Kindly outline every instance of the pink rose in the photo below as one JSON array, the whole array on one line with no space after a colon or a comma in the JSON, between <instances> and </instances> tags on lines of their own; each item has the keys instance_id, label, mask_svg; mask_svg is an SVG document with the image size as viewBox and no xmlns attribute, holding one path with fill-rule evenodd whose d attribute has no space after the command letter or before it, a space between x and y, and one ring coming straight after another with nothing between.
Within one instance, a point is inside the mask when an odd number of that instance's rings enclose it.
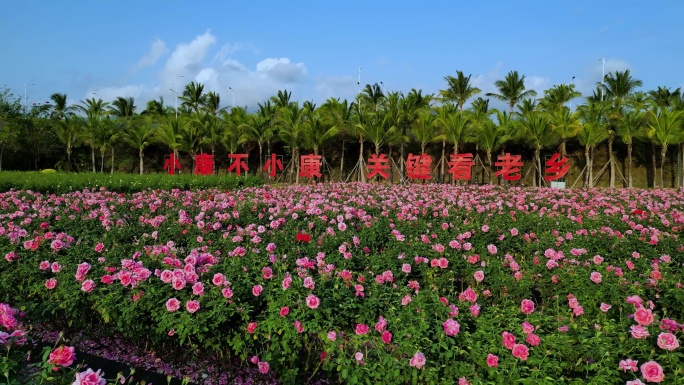
<instances>
[{"instance_id":1,"label":"pink rose","mask_svg":"<svg viewBox=\"0 0 684 385\"><path fill-rule=\"evenodd\" d=\"M657 362L653 361L649 361L641 365L640 369L642 375L647 382L654 382L658 383L663 381L665 376L662 368Z\"/></svg>"},{"instance_id":2,"label":"pink rose","mask_svg":"<svg viewBox=\"0 0 684 385\"><path fill-rule=\"evenodd\" d=\"M473 289L472 288L468 288L463 292L459 295L459 300L466 302L476 302L477 300L477 295Z\"/></svg>"},{"instance_id":3,"label":"pink rose","mask_svg":"<svg viewBox=\"0 0 684 385\"><path fill-rule=\"evenodd\" d=\"M402 266L402 272L406 274L409 274L411 271L411 265L409 264L404 263Z\"/></svg>"},{"instance_id":4,"label":"pink rose","mask_svg":"<svg viewBox=\"0 0 684 385\"><path fill-rule=\"evenodd\" d=\"M512 348L512 352L513 356L519 358L524 361L527 360L529 354L529 350L527 346L523 344L515 344Z\"/></svg>"},{"instance_id":5,"label":"pink rose","mask_svg":"<svg viewBox=\"0 0 684 385\"><path fill-rule=\"evenodd\" d=\"M419 369L423 367L425 365L426 361L425 356L419 351L414 354L414 356L410 359L409 364L410 366Z\"/></svg>"},{"instance_id":6,"label":"pink rose","mask_svg":"<svg viewBox=\"0 0 684 385\"><path fill-rule=\"evenodd\" d=\"M443 328L445 333L449 336L454 336L458 334L460 330L460 326L457 321L454 320L450 318L443 323Z\"/></svg>"},{"instance_id":7,"label":"pink rose","mask_svg":"<svg viewBox=\"0 0 684 385\"><path fill-rule=\"evenodd\" d=\"M595 283L597 284L601 283L602 279L602 275L598 272L592 272L590 275L590 280Z\"/></svg>"},{"instance_id":8,"label":"pink rose","mask_svg":"<svg viewBox=\"0 0 684 385\"><path fill-rule=\"evenodd\" d=\"M253 334L255 331L257 327L257 322L250 322L247 327L247 331L249 334Z\"/></svg>"},{"instance_id":9,"label":"pink rose","mask_svg":"<svg viewBox=\"0 0 684 385\"><path fill-rule=\"evenodd\" d=\"M174 298L169 298L171 299L167 300L166 305L167 311L172 312L173 312L177 311L180 307L180 302L178 299Z\"/></svg>"},{"instance_id":10,"label":"pink rose","mask_svg":"<svg viewBox=\"0 0 684 385\"><path fill-rule=\"evenodd\" d=\"M367 325L363 324L357 324L355 328L355 333L358 335L362 335L367 334L369 329Z\"/></svg>"},{"instance_id":11,"label":"pink rose","mask_svg":"<svg viewBox=\"0 0 684 385\"><path fill-rule=\"evenodd\" d=\"M313 294L309 294L306 298L306 305L311 309L317 309L320 304L320 299L314 295Z\"/></svg>"},{"instance_id":12,"label":"pink rose","mask_svg":"<svg viewBox=\"0 0 684 385\"><path fill-rule=\"evenodd\" d=\"M331 341L335 341L337 337L337 336L336 332L333 331L329 331L327 335L327 338Z\"/></svg>"},{"instance_id":13,"label":"pink rose","mask_svg":"<svg viewBox=\"0 0 684 385\"><path fill-rule=\"evenodd\" d=\"M635 372L639 369L637 367L638 361L630 359L625 359L627 360L621 360L619 363L619 368L625 372L629 370L630 371Z\"/></svg>"},{"instance_id":14,"label":"pink rose","mask_svg":"<svg viewBox=\"0 0 684 385\"><path fill-rule=\"evenodd\" d=\"M200 304L198 301L194 300L190 300L186 302L186 309L190 314L194 313L200 309Z\"/></svg>"},{"instance_id":15,"label":"pink rose","mask_svg":"<svg viewBox=\"0 0 684 385\"><path fill-rule=\"evenodd\" d=\"M391 342L392 338L392 333L386 330L386 331L383 332L381 337L383 342L383 343L388 344Z\"/></svg>"},{"instance_id":16,"label":"pink rose","mask_svg":"<svg viewBox=\"0 0 684 385\"><path fill-rule=\"evenodd\" d=\"M520 308L523 314L529 314L533 313L535 309L535 305L534 302L528 299L524 299L521 303L521 307Z\"/></svg>"},{"instance_id":17,"label":"pink rose","mask_svg":"<svg viewBox=\"0 0 684 385\"><path fill-rule=\"evenodd\" d=\"M632 325L630 328L630 332L633 338L638 339L644 339L648 337L650 335L646 328L640 325Z\"/></svg>"},{"instance_id":18,"label":"pink rose","mask_svg":"<svg viewBox=\"0 0 684 385\"><path fill-rule=\"evenodd\" d=\"M510 350L514 347L516 340L515 336L512 334L508 332L504 331L503 333L502 331L502 342L505 348Z\"/></svg>"},{"instance_id":19,"label":"pink rose","mask_svg":"<svg viewBox=\"0 0 684 385\"><path fill-rule=\"evenodd\" d=\"M264 288L260 285L256 285L252 287L252 292L254 296L259 296L261 293L263 289Z\"/></svg>"},{"instance_id":20,"label":"pink rose","mask_svg":"<svg viewBox=\"0 0 684 385\"><path fill-rule=\"evenodd\" d=\"M484 277L484 272L481 270L474 272L474 278L478 283L483 281L485 276Z\"/></svg>"},{"instance_id":21,"label":"pink rose","mask_svg":"<svg viewBox=\"0 0 684 385\"><path fill-rule=\"evenodd\" d=\"M268 363L269 362L258 362L258 366L259 372L264 374L269 372L270 367Z\"/></svg>"},{"instance_id":22,"label":"pink rose","mask_svg":"<svg viewBox=\"0 0 684 385\"><path fill-rule=\"evenodd\" d=\"M46 279L45 285L48 290L50 290L54 289L57 285L57 281L55 278L51 278L47 280Z\"/></svg>"},{"instance_id":23,"label":"pink rose","mask_svg":"<svg viewBox=\"0 0 684 385\"><path fill-rule=\"evenodd\" d=\"M94 248L95 251L99 253L103 251L104 249L104 244L102 243L97 243L95 247Z\"/></svg>"},{"instance_id":24,"label":"pink rose","mask_svg":"<svg viewBox=\"0 0 684 385\"><path fill-rule=\"evenodd\" d=\"M530 344L532 346L537 346L539 345L541 341L540 337L533 333L529 333L526 338L526 342Z\"/></svg>"},{"instance_id":25,"label":"pink rose","mask_svg":"<svg viewBox=\"0 0 684 385\"><path fill-rule=\"evenodd\" d=\"M90 279L83 281L81 288L82 291L87 292L92 292L92 291L94 287L94 281Z\"/></svg>"},{"instance_id":26,"label":"pink rose","mask_svg":"<svg viewBox=\"0 0 684 385\"><path fill-rule=\"evenodd\" d=\"M295 328L298 333L303 333L304 330L301 321L297 320L293 323L295 327Z\"/></svg>"},{"instance_id":27,"label":"pink rose","mask_svg":"<svg viewBox=\"0 0 684 385\"><path fill-rule=\"evenodd\" d=\"M230 287L226 287L222 289L222 295L227 299L231 298L233 296L233 292L231 288Z\"/></svg>"},{"instance_id":28,"label":"pink rose","mask_svg":"<svg viewBox=\"0 0 684 385\"><path fill-rule=\"evenodd\" d=\"M657 345L661 348L670 351L677 349L679 347L679 343L675 335L671 333L659 333L657 340Z\"/></svg>"},{"instance_id":29,"label":"pink rose","mask_svg":"<svg viewBox=\"0 0 684 385\"><path fill-rule=\"evenodd\" d=\"M488 366L491 367L498 367L499 361L499 357L490 353L491 354L488 354L486 361Z\"/></svg>"},{"instance_id":30,"label":"pink rose","mask_svg":"<svg viewBox=\"0 0 684 385\"><path fill-rule=\"evenodd\" d=\"M90 367L84 372L76 373L75 380L71 385L106 385L106 380L100 376L101 374L101 370L94 372Z\"/></svg>"},{"instance_id":31,"label":"pink rose","mask_svg":"<svg viewBox=\"0 0 684 385\"><path fill-rule=\"evenodd\" d=\"M75 359L74 347L69 347L62 345L50 353L49 356L48 363L65 367L67 367L71 365Z\"/></svg>"},{"instance_id":32,"label":"pink rose","mask_svg":"<svg viewBox=\"0 0 684 385\"><path fill-rule=\"evenodd\" d=\"M470 306L469 309L473 317L478 317L480 311L480 307L478 304L474 304Z\"/></svg>"},{"instance_id":33,"label":"pink rose","mask_svg":"<svg viewBox=\"0 0 684 385\"><path fill-rule=\"evenodd\" d=\"M522 329L525 334L529 334L533 332L535 329L535 327L528 322L526 321L522 323Z\"/></svg>"},{"instance_id":34,"label":"pink rose","mask_svg":"<svg viewBox=\"0 0 684 385\"><path fill-rule=\"evenodd\" d=\"M215 273L212 279L212 283L216 286L222 286L225 282L225 277L224 275L220 273Z\"/></svg>"},{"instance_id":35,"label":"pink rose","mask_svg":"<svg viewBox=\"0 0 684 385\"><path fill-rule=\"evenodd\" d=\"M375 326L375 330L380 333L381 333L386 329L387 325L387 321L381 316L380 315L378 321Z\"/></svg>"},{"instance_id":36,"label":"pink rose","mask_svg":"<svg viewBox=\"0 0 684 385\"><path fill-rule=\"evenodd\" d=\"M487 246L488 251L492 254L492 255L497 253L497 247L495 245L491 244Z\"/></svg>"},{"instance_id":37,"label":"pink rose","mask_svg":"<svg viewBox=\"0 0 684 385\"><path fill-rule=\"evenodd\" d=\"M635 311L634 315L634 319L639 325L646 326L650 325L654 320L654 318L651 310L647 309L642 306Z\"/></svg>"},{"instance_id":38,"label":"pink rose","mask_svg":"<svg viewBox=\"0 0 684 385\"><path fill-rule=\"evenodd\" d=\"M200 296L204 295L204 287L203 283L199 282L195 282L192 287L193 295L197 295Z\"/></svg>"},{"instance_id":39,"label":"pink rose","mask_svg":"<svg viewBox=\"0 0 684 385\"><path fill-rule=\"evenodd\" d=\"M624 384L626 385L646 385L643 382L638 379L634 379L636 380L628 381Z\"/></svg>"},{"instance_id":40,"label":"pink rose","mask_svg":"<svg viewBox=\"0 0 684 385\"><path fill-rule=\"evenodd\" d=\"M412 300L411 296L408 294L407 294L402 298L401 302L403 306L405 306L409 304Z\"/></svg>"},{"instance_id":41,"label":"pink rose","mask_svg":"<svg viewBox=\"0 0 684 385\"><path fill-rule=\"evenodd\" d=\"M605 313L606 312L611 309L612 306L608 304L602 302L600 306L600 310Z\"/></svg>"}]
</instances>

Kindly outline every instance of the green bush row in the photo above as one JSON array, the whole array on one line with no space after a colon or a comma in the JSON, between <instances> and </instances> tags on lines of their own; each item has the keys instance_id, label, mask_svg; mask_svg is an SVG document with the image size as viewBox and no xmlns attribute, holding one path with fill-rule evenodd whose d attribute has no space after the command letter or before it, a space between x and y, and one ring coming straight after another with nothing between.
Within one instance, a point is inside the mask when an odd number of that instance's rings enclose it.
<instances>
[{"instance_id":1,"label":"green bush row","mask_svg":"<svg viewBox=\"0 0 684 385\"><path fill-rule=\"evenodd\" d=\"M91 173L37 172L23 172L5 171L0 173L0 191L21 190L28 190L36 192L60 194L88 189L92 190L104 187L108 190L124 193L132 193L150 189L155 190L170 190L174 189L187 190L210 189L234 189L240 187L250 187L263 185L263 181L258 177L254 175L237 176L233 174L223 174L206 176L186 174L179 175L153 174L142 175L119 173L109 174Z\"/></svg>"}]
</instances>

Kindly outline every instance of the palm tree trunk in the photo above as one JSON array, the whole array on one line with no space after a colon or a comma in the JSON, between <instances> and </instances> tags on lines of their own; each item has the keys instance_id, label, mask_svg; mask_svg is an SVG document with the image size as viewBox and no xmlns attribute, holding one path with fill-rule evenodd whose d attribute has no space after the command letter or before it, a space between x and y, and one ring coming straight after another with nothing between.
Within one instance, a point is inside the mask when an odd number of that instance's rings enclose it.
<instances>
[{"instance_id":1,"label":"palm tree trunk","mask_svg":"<svg viewBox=\"0 0 684 385\"><path fill-rule=\"evenodd\" d=\"M608 160L610 164L609 170L610 169L609 183L610 188L614 188L615 186L615 164L613 160L613 146L614 136L610 134L608 141Z\"/></svg>"},{"instance_id":2,"label":"palm tree trunk","mask_svg":"<svg viewBox=\"0 0 684 385\"><path fill-rule=\"evenodd\" d=\"M405 152L403 140L400 146L400 171L401 175L400 179L403 177L404 173L404 152Z\"/></svg>"},{"instance_id":3,"label":"palm tree trunk","mask_svg":"<svg viewBox=\"0 0 684 385\"><path fill-rule=\"evenodd\" d=\"M96 173L96 167L95 154L95 150L93 146L91 146L91 151L92 169L93 173Z\"/></svg>"},{"instance_id":4,"label":"palm tree trunk","mask_svg":"<svg viewBox=\"0 0 684 385\"><path fill-rule=\"evenodd\" d=\"M344 152L345 143L345 139L343 134L342 141L341 153L340 168L340 179L342 179L344 167L344 156L345 150Z\"/></svg>"},{"instance_id":5,"label":"palm tree trunk","mask_svg":"<svg viewBox=\"0 0 684 385\"><path fill-rule=\"evenodd\" d=\"M101 151L101 168L100 173L103 173L104 165L105 151L106 153L104 146Z\"/></svg>"},{"instance_id":6,"label":"palm tree trunk","mask_svg":"<svg viewBox=\"0 0 684 385\"><path fill-rule=\"evenodd\" d=\"M71 159L72 149L70 143L67 145L66 151L67 149L67 171L71 171L72 169Z\"/></svg>"},{"instance_id":7,"label":"palm tree trunk","mask_svg":"<svg viewBox=\"0 0 684 385\"><path fill-rule=\"evenodd\" d=\"M487 162L488 160L489 174L489 184L493 184L494 176L492 168L492 160L491 149L488 149L486 152Z\"/></svg>"},{"instance_id":8,"label":"palm tree trunk","mask_svg":"<svg viewBox=\"0 0 684 385\"><path fill-rule=\"evenodd\" d=\"M445 154L446 141L442 139L442 145L441 162L440 177L441 183L444 183L445 175L445 165L446 161Z\"/></svg>"},{"instance_id":9,"label":"palm tree trunk","mask_svg":"<svg viewBox=\"0 0 684 385\"><path fill-rule=\"evenodd\" d=\"M564 158L566 155L566 140L564 139L562 139L560 146L560 150L561 158Z\"/></svg>"},{"instance_id":10,"label":"palm tree trunk","mask_svg":"<svg viewBox=\"0 0 684 385\"><path fill-rule=\"evenodd\" d=\"M541 166L540 155L540 148L538 145L535 149L535 159L537 171L536 174L537 174L537 178L539 182L538 186L541 187L543 186L543 179Z\"/></svg>"},{"instance_id":11,"label":"palm tree trunk","mask_svg":"<svg viewBox=\"0 0 684 385\"><path fill-rule=\"evenodd\" d=\"M655 143L652 142L652 155L651 159L652 163L652 168L653 182L652 186L654 189L657 185L656 179L657 171L656 149Z\"/></svg>"},{"instance_id":12,"label":"palm tree trunk","mask_svg":"<svg viewBox=\"0 0 684 385\"><path fill-rule=\"evenodd\" d=\"M359 159L357 165L359 169L358 171L359 173L359 182L363 182L364 183L366 182L366 178L364 170L362 169L363 163L363 154L364 148L363 137L360 137L359 142L360 146L359 155Z\"/></svg>"},{"instance_id":13,"label":"palm tree trunk","mask_svg":"<svg viewBox=\"0 0 684 385\"><path fill-rule=\"evenodd\" d=\"M633 187L632 166L632 145L631 140L627 145L627 172L628 184L628 188L632 188Z\"/></svg>"},{"instance_id":14,"label":"palm tree trunk","mask_svg":"<svg viewBox=\"0 0 684 385\"><path fill-rule=\"evenodd\" d=\"M259 144L259 174L263 173L263 142L260 141L258 144Z\"/></svg>"},{"instance_id":15,"label":"palm tree trunk","mask_svg":"<svg viewBox=\"0 0 684 385\"><path fill-rule=\"evenodd\" d=\"M0 172L2 169L2 161L4 150L4 144L0 149Z\"/></svg>"},{"instance_id":16,"label":"palm tree trunk","mask_svg":"<svg viewBox=\"0 0 684 385\"><path fill-rule=\"evenodd\" d=\"M141 147L139 150L139 171L140 175L143 175L143 156L144 158L143 150Z\"/></svg>"},{"instance_id":17,"label":"palm tree trunk","mask_svg":"<svg viewBox=\"0 0 684 385\"><path fill-rule=\"evenodd\" d=\"M112 145L111 152L111 159L110 174L113 174L114 170L114 157L115 151L114 153L114 148Z\"/></svg>"},{"instance_id":18,"label":"palm tree trunk","mask_svg":"<svg viewBox=\"0 0 684 385\"><path fill-rule=\"evenodd\" d=\"M662 188L666 187L664 185L664 165L666 160L667 146L667 145L663 144L661 150L661 155L660 176L660 187Z\"/></svg>"},{"instance_id":19,"label":"palm tree trunk","mask_svg":"<svg viewBox=\"0 0 684 385\"><path fill-rule=\"evenodd\" d=\"M591 169L590 152L590 146L586 144L585 149L585 155L586 169L585 182L585 186L592 187Z\"/></svg>"},{"instance_id":20,"label":"palm tree trunk","mask_svg":"<svg viewBox=\"0 0 684 385\"><path fill-rule=\"evenodd\" d=\"M299 157L299 149L294 147L293 152L295 163L295 183L299 183L300 166Z\"/></svg>"}]
</instances>

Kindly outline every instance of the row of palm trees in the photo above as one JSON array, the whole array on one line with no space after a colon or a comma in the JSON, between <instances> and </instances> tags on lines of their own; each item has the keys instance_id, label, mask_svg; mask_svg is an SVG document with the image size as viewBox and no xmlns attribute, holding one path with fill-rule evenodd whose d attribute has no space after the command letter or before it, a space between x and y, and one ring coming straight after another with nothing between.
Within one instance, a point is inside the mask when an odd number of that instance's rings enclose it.
<instances>
[{"instance_id":1,"label":"row of palm trees","mask_svg":"<svg viewBox=\"0 0 684 385\"><path fill-rule=\"evenodd\" d=\"M164 104L163 98L150 101L139 115L133 98L118 97L110 103L92 97L69 106L66 94L52 94L50 108L45 111L66 151L66 165L70 168L73 149L84 145L90 150L92 171L96 172L96 152L100 154L100 171L104 170L104 161L107 156L114 171L116 144L124 142L138 151L140 174L144 172L145 149L153 143L164 146L178 157L183 153L194 159L198 153L224 151L231 153L258 149L259 171L263 170L263 160L277 145L287 149L292 157L288 175L296 182L299 178L299 155L304 151L333 153L339 161L340 176L346 173L345 152L349 145L358 144L358 159L354 163L354 178L365 182L364 162L368 151L364 146L369 144L373 153L388 152L403 176L407 149L441 153L435 171L443 181L446 177L445 160L448 152L456 154L465 149L484 156L482 171L489 170L489 183L494 183L492 160L494 153L522 147L534 152L534 185L543 185L542 152L557 151L566 157L568 143L579 144L584 150L584 185L590 187L594 185L595 152L598 146L607 145L606 163L612 188L616 185L617 162L614 153L615 143L626 147L624 186L633 187L632 149L636 141L653 146L652 168L655 176L657 148L660 153L660 186L664 186L663 175L667 152L672 146L677 148L680 186L684 136L684 103L680 89L672 90L666 87L646 92L637 91L643 85L626 70L609 73L586 100L573 111L568 105L581 96L573 84L554 85L538 98L535 91L525 87L525 76L513 70L495 84L497 92L483 94L462 71L444 78L446 87L436 95L426 95L416 88L407 93L386 92L377 84L367 84L354 101L331 98L319 106L308 101L301 104L291 100L291 92L281 90L250 113L244 108L220 108L220 96L213 92L205 93L203 84L192 82L185 86L178 111ZM508 105L507 111L490 108L490 97L503 101Z\"/></svg>"}]
</instances>

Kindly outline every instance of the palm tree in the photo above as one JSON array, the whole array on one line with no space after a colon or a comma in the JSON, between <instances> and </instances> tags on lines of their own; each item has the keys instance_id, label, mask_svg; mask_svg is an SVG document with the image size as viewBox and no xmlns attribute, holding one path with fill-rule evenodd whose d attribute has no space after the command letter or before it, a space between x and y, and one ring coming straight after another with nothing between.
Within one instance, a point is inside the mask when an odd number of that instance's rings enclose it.
<instances>
[{"instance_id":1,"label":"palm tree","mask_svg":"<svg viewBox=\"0 0 684 385\"><path fill-rule=\"evenodd\" d=\"M141 176L143 173L143 167L144 149L153 142L155 135L156 127L150 118L144 118L135 124L129 127L124 131L123 136L124 141L138 150L139 158L139 172Z\"/></svg>"},{"instance_id":2,"label":"palm tree","mask_svg":"<svg viewBox=\"0 0 684 385\"><path fill-rule=\"evenodd\" d=\"M552 146L558 143L559 139L558 133L554 130L551 121L546 113L542 112L532 112L523 116L519 122L522 136L526 142L534 148L534 159L537 170L537 176L534 185L542 186L544 182L540 154L541 150L547 147Z\"/></svg>"},{"instance_id":3,"label":"palm tree","mask_svg":"<svg viewBox=\"0 0 684 385\"><path fill-rule=\"evenodd\" d=\"M498 80L494 83L500 93L487 93L486 95L509 103L509 113L512 114L515 105L521 100L527 97L532 97L537 95L536 91L532 90L526 90L524 83L525 76L520 76L517 71L510 71L503 80Z\"/></svg>"},{"instance_id":4,"label":"palm tree","mask_svg":"<svg viewBox=\"0 0 684 385\"><path fill-rule=\"evenodd\" d=\"M593 178L593 152L596 146L608 138L609 134L604 122L605 110L603 104L599 102L581 106L578 110L582 127L579 133L578 138L581 144L585 146L585 152L586 168L587 172L585 182L585 186L592 188L594 183Z\"/></svg>"},{"instance_id":5,"label":"palm tree","mask_svg":"<svg viewBox=\"0 0 684 385\"><path fill-rule=\"evenodd\" d=\"M115 116L121 118L128 118L133 116L135 112L136 107L134 103L134 98L130 97L126 98L119 96L114 100L109 108L110 113Z\"/></svg>"},{"instance_id":6,"label":"palm tree","mask_svg":"<svg viewBox=\"0 0 684 385\"><path fill-rule=\"evenodd\" d=\"M185 86L183 93L179 98L182 102L182 106L188 107L192 112L198 112L205 105L207 96L203 93L204 89L204 85L200 83L196 83L193 81Z\"/></svg>"},{"instance_id":7,"label":"palm tree","mask_svg":"<svg viewBox=\"0 0 684 385\"><path fill-rule=\"evenodd\" d=\"M55 103L52 107L51 117L60 120L62 120L72 113L73 108L67 105L67 95L59 93L53 93L50 98Z\"/></svg>"},{"instance_id":8,"label":"palm tree","mask_svg":"<svg viewBox=\"0 0 684 385\"><path fill-rule=\"evenodd\" d=\"M448 87L444 90L440 90L440 94L444 101L454 101L458 106L459 111L463 111L463 106L467 101L469 99L482 91L478 88L473 86L470 80L472 75L465 76L462 71L456 70L457 77L449 76L444 77Z\"/></svg>"},{"instance_id":9,"label":"palm tree","mask_svg":"<svg viewBox=\"0 0 684 385\"><path fill-rule=\"evenodd\" d=\"M86 114L86 119L85 130L82 131L83 137L83 142L87 144L91 149L92 172L96 173L95 154L95 147L94 143L95 137L95 133L98 129L98 127L101 123L102 119L107 112L108 103L99 98L97 100L94 98L79 102L82 104L74 106L76 109Z\"/></svg>"},{"instance_id":10,"label":"palm tree","mask_svg":"<svg viewBox=\"0 0 684 385\"><path fill-rule=\"evenodd\" d=\"M220 95L217 93L212 91L207 93L205 97L204 104L205 109L210 115L216 116L220 108Z\"/></svg>"},{"instance_id":11,"label":"palm tree","mask_svg":"<svg viewBox=\"0 0 684 385\"><path fill-rule=\"evenodd\" d=\"M186 124L187 120L178 120L170 115L161 118L161 122L155 134L155 141L165 145L173 152L175 159L180 159L179 150L182 146L182 142L183 138L182 133Z\"/></svg>"},{"instance_id":12,"label":"palm tree","mask_svg":"<svg viewBox=\"0 0 684 385\"><path fill-rule=\"evenodd\" d=\"M498 150L509 138L508 133L501 126L497 125L487 117L486 119L479 119L478 121L476 135L476 142L479 148L482 148L485 152L489 170L489 184L493 184L494 179L492 159L492 152Z\"/></svg>"},{"instance_id":13,"label":"palm tree","mask_svg":"<svg viewBox=\"0 0 684 385\"><path fill-rule=\"evenodd\" d=\"M680 96L681 92L681 88L678 88L673 91L670 91L670 88L665 86L658 86L657 90L651 90L647 93L650 99L654 101L659 107L673 107L676 103Z\"/></svg>"},{"instance_id":14,"label":"palm tree","mask_svg":"<svg viewBox=\"0 0 684 385\"><path fill-rule=\"evenodd\" d=\"M436 120L437 116L433 114L431 110L427 109L423 109L418 112L418 118L413 123L411 127L411 133L420 144L421 154L425 154L425 147L427 143L433 141L437 137L438 139L437 127Z\"/></svg>"},{"instance_id":15,"label":"palm tree","mask_svg":"<svg viewBox=\"0 0 684 385\"><path fill-rule=\"evenodd\" d=\"M255 142L259 149L259 173L263 172L263 145L272 138L274 134L273 128L270 124L270 120L268 117L258 114L254 115L248 115L247 120L242 126L242 131L240 141L242 143Z\"/></svg>"},{"instance_id":16,"label":"palm tree","mask_svg":"<svg viewBox=\"0 0 684 385\"><path fill-rule=\"evenodd\" d=\"M160 116L164 116L168 114L168 110L164 106L164 99L160 95L159 100L151 100L147 102L146 109L140 114L145 115ZM167 108L172 108L171 106Z\"/></svg>"},{"instance_id":17,"label":"palm tree","mask_svg":"<svg viewBox=\"0 0 684 385\"><path fill-rule=\"evenodd\" d=\"M555 111L563 108L565 104L576 98L580 97L581 93L575 90L575 86L573 82L572 84L568 85L565 84L555 85L551 88L544 91L544 97L541 99L540 104L542 108L548 111Z\"/></svg>"},{"instance_id":18,"label":"palm tree","mask_svg":"<svg viewBox=\"0 0 684 385\"><path fill-rule=\"evenodd\" d=\"M336 129L342 140L340 151L341 151L340 164L340 178L342 178L344 167L345 141L347 136L353 131L354 105L353 103L349 103L345 98L341 103L339 99L330 98L320 107L326 120Z\"/></svg>"},{"instance_id":19,"label":"palm tree","mask_svg":"<svg viewBox=\"0 0 684 385\"><path fill-rule=\"evenodd\" d=\"M551 111L549 115L553 129L558 135L560 139L560 144L559 149L561 157L566 157L566 144L567 140L574 138L581 128L581 125L577 113L573 112L566 108L559 108Z\"/></svg>"},{"instance_id":20,"label":"palm tree","mask_svg":"<svg viewBox=\"0 0 684 385\"><path fill-rule=\"evenodd\" d=\"M605 76L604 81L601 85L605 93L606 98L612 101L614 106L622 106L626 97L634 92L639 87L643 85L642 81L632 77L629 69L627 69L623 71L610 72Z\"/></svg>"},{"instance_id":21,"label":"palm tree","mask_svg":"<svg viewBox=\"0 0 684 385\"><path fill-rule=\"evenodd\" d=\"M445 148L447 142L453 145L453 155L458 154L459 148L459 144L473 140L472 125L472 114L468 111L457 110L457 106L447 103L437 109L436 123L442 133L436 139L442 141L442 159L440 175L443 179L445 175L445 165L446 161ZM456 181L452 180L452 184Z\"/></svg>"},{"instance_id":22,"label":"palm tree","mask_svg":"<svg viewBox=\"0 0 684 385\"><path fill-rule=\"evenodd\" d=\"M684 131L681 126L684 120L684 111L678 110L673 110L666 108L653 108L647 112L650 118L649 120L647 136L653 143L661 146L660 187L664 187L664 179L663 175L664 169L664 164L666 160L667 147L671 144L679 144L684 142Z\"/></svg>"},{"instance_id":23,"label":"palm tree","mask_svg":"<svg viewBox=\"0 0 684 385\"><path fill-rule=\"evenodd\" d=\"M292 150L292 161L293 167L290 171L290 180L295 172L295 183L299 182L300 163L299 162L299 149L305 144L306 136L306 130L304 122L304 109L300 108L298 102L291 102L288 106L284 107L279 118L280 123L279 138Z\"/></svg>"},{"instance_id":24,"label":"palm tree","mask_svg":"<svg viewBox=\"0 0 684 385\"><path fill-rule=\"evenodd\" d=\"M535 99L528 98L523 98L517 105L518 110L517 115L522 116L538 111L540 106Z\"/></svg>"},{"instance_id":25,"label":"palm tree","mask_svg":"<svg viewBox=\"0 0 684 385\"><path fill-rule=\"evenodd\" d=\"M276 109L279 109L287 107L290 103L291 96L291 92L289 92L285 89L286 90L280 90L278 91L276 96L271 96L270 101L274 104Z\"/></svg>"},{"instance_id":26,"label":"palm tree","mask_svg":"<svg viewBox=\"0 0 684 385\"><path fill-rule=\"evenodd\" d=\"M366 84L364 89L359 96L359 106L364 110L368 110L373 112L377 111L383 102L385 97L382 89L378 83L372 84L374 85Z\"/></svg>"},{"instance_id":27,"label":"palm tree","mask_svg":"<svg viewBox=\"0 0 684 385\"><path fill-rule=\"evenodd\" d=\"M645 134L644 130L648 127L648 118L646 114L642 109L634 108L625 113L622 119L619 123L616 130L616 134L627 147L627 164L626 168L627 180L627 187L631 188L633 187L632 166L632 151L634 138Z\"/></svg>"},{"instance_id":28,"label":"palm tree","mask_svg":"<svg viewBox=\"0 0 684 385\"><path fill-rule=\"evenodd\" d=\"M63 120L57 121L55 128L58 139L64 144L67 155L67 171L72 171L72 165L71 158L74 147L80 145L82 137L82 129L85 125L85 122L83 118L79 116L65 116Z\"/></svg>"}]
</instances>

